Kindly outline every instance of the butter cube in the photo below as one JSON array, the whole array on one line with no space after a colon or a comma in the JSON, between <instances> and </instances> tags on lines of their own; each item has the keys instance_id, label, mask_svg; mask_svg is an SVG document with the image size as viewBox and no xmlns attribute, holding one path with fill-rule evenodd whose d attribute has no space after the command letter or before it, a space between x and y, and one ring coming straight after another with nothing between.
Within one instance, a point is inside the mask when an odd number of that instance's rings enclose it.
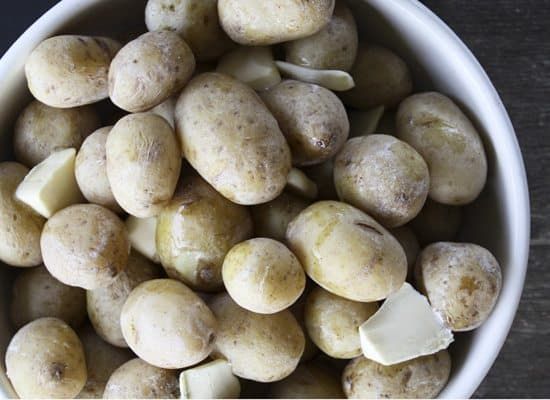
<instances>
[{"instance_id":1,"label":"butter cube","mask_svg":"<svg viewBox=\"0 0 550 400\"><path fill-rule=\"evenodd\" d=\"M145 218L138 218L131 215L126 221L126 225L129 235L129 239L132 247L140 253L155 263L159 263L160 259L157 252L156 241L157 217Z\"/></svg>"},{"instance_id":2,"label":"butter cube","mask_svg":"<svg viewBox=\"0 0 550 400\"><path fill-rule=\"evenodd\" d=\"M231 365L225 360L220 359L194 368L183 371L180 375L180 390L182 399L213 399L238 398L240 394L240 381L233 375Z\"/></svg>"}]
</instances>

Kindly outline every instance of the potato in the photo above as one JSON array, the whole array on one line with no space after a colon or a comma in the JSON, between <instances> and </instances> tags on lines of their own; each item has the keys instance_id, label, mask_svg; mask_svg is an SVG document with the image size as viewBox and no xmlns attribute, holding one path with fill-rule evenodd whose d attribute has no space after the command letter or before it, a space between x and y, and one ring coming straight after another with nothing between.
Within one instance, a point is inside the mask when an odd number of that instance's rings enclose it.
<instances>
[{"instance_id":1,"label":"potato","mask_svg":"<svg viewBox=\"0 0 550 400\"><path fill-rule=\"evenodd\" d=\"M306 37L316 33L329 23L334 9L335 0L311 0L306 2L295 0L274 0L266 2L259 2L255 0L218 0L218 9L221 26L232 40L243 45L269 45Z\"/></svg>"},{"instance_id":2,"label":"potato","mask_svg":"<svg viewBox=\"0 0 550 400\"><path fill-rule=\"evenodd\" d=\"M316 85L291 80L287 80L260 94L262 98L277 120L290 146L294 165L299 166L304 166L322 163L335 155L343 146L349 135L349 123L344 106L335 94L328 90Z\"/></svg>"},{"instance_id":3,"label":"potato","mask_svg":"<svg viewBox=\"0 0 550 400\"><path fill-rule=\"evenodd\" d=\"M305 168L304 171L308 177L314 181L318 188L318 199L323 200L334 200L338 199L334 182L334 160L332 159L323 163Z\"/></svg>"},{"instance_id":4,"label":"potato","mask_svg":"<svg viewBox=\"0 0 550 400\"><path fill-rule=\"evenodd\" d=\"M203 291L218 291L224 288L221 271L224 258L231 248L238 243L250 238L253 232L252 222L249 211L244 207L233 203L223 197L199 176L191 176L183 180L171 202L164 208L158 218L156 236L157 250L162 264L170 277L182 281L193 289Z\"/></svg>"},{"instance_id":5,"label":"potato","mask_svg":"<svg viewBox=\"0 0 550 400\"><path fill-rule=\"evenodd\" d=\"M225 53L232 45L230 40L219 24L217 5L217 0L148 0L145 12L146 27L151 31L167 30L177 32L189 45L197 59L202 62L215 60Z\"/></svg>"},{"instance_id":6,"label":"potato","mask_svg":"<svg viewBox=\"0 0 550 400\"><path fill-rule=\"evenodd\" d=\"M391 229L390 232L397 240L401 245L406 255L408 267L407 281L413 278L414 267L415 265L416 259L420 251L420 245L418 240L413 230L408 226L402 226L397 228Z\"/></svg>"},{"instance_id":7,"label":"potato","mask_svg":"<svg viewBox=\"0 0 550 400\"><path fill-rule=\"evenodd\" d=\"M68 108L81 106L97 102L109 97L108 84L108 74L111 61L122 45L116 41L108 38L70 35L63 35L46 39L35 48L30 55L25 65L25 72L29 89L36 99L49 106L60 108Z\"/></svg>"},{"instance_id":8,"label":"potato","mask_svg":"<svg viewBox=\"0 0 550 400\"><path fill-rule=\"evenodd\" d=\"M219 331L213 354L213 358L225 358L232 364L233 373L239 377L260 382L271 382L283 379L292 373L297 366L304 349L304 335L297 321L288 310L269 315L256 314L240 307L226 294L222 294L215 297L209 304L219 323Z\"/></svg>"},{"instance_id":9,"label":"potato","mask_svg":"<svg viewBox=\"0 0 550 400\"><path fill-rule=\"evenodd\" d=\"M182 283L168 279L158 279L142 283L131 292L123 307L120 320L123 335L130 348L142 359L151 364L161 368L172 369L181 369L198 363L206 358L212 350L216 339L217 324L213 314L201 299Z\"/></svg>"},{"instance_id":10,"label":"potato","mask_svg":"<svg viewBox=\"0 0 550 400\"><path fill-rule=\"evenodd\" d=\"M111 285L87 292L86 299L88 316L95 330L102 339L111 344L118 347L128 347L128 346L123 336L120 324L120 317L123 306L131 291L140 284L146 281L154 279L160 276L160 272L158 267L147 259L136 252L132 252L129 257L126 269L119 274Z\"/></svg>"},{"instance_id":11,"label":"potato","mask_svg":"<svg viewBox=\"0 0 550 400\"><path fill-rule=\"evenodd\" d=\"M300 361L301 363L309 361L316 357L320 352L317 346L313 342L307 333L305 322L305 306L306 300L308 293L308 287L313 285L307 285L308 282L306 282L306 289L302 295L289 309L296 319L302 330L304 334L305 340L305 345L303 354Z\"/></svg>"},{"instance_id":12,"label":"potato","mask_svg":"<svg viewBox=\"0 0 550 400\"><path fill-rule=\"evenodd\" d=\"M332 293L350 300L365 302L371 302L383 299L401 287L405 280L407 269L407 265L405 253L397 241L387 230L366 214L350 205L333 201L323 201L314 204L303 211L289 224L286 237L290 248L301 262L308 276L321 286Z\"/></svg>"},{"instance_id":13,"label":"potato","mask_svg":"<svg viewBox=\"0 0 550 400\"><path fill-rule=\"evenodd\" d=\"M29 167L33 167L44 160L53 153L64 148L79 148L87 136L100 126L100 120L95 110L90 106L65 109L53 108L34 100L25 108L16 121L13 140L16 160Z\"/></svg>"},{"instance_id":14,"label":"potato","mask_svg":"<svg viewBox=\"0 0 550 400\"><path fill-rule=\"evenodd\" d=\"M159 116L163 117L169 124L175 130L175 108L177 100L177 96L174 96L169 98L160 104L148 111Z\"/></svg>"},{"instance_id":15,"label":"potato","mask_svg":"<svg viewBox=\"0 0 550 400\"><path fill-rule=\"evenodd\" d=\"M149 218L157 215L173 196L180 173L182 163L180 146L174 132L163 118L150 113L142 113L128 115L120 120L112 129L108 136L106 144L106 162L107 174L111 189L116 200L125 211L138 218Z\"/></svg>"},{"instance_id":16,"label":"potato","mask_svg":"<svg viewBox=\"0 0 550 400\"><path fill-rule=\"evenodd\" d=\"M283 191L291 165L290 150L278 126L277 122L254 91L242 83L226 75L214 73L206 73L194 78L184 90L176 106L177 130L182 144L185 157L201 176L226 198L238 204L247 205L261 204L274 199Z\"/></svg>"},{"instance_id":17,"label":"potato","mask_svg":"<svg viewBox=\"0 0 550 400\"><path fill-rule=\"evenodd\" d=\"M57 213L45 223L40 242L45 266L54 277L67 285L80 287L89 290L105 287L111 284L126 266L130 249L130 245L124 223L112 212L98 205L82 204L68 207Z\"/></svg>"},{"instance_id":18,"label":"potato","mask_svg":"<svg viewBox=\"0 0 550 400\"><path fill-rule=\"evenodd\" d=\"M71 287L63 284L52 276L45 268L42 266L24 271L18 275L13 285L10 309L11 319L17 329L30 322L43 317L54 317L62 320L74 328L79 327L86 318L86 298L85 291L79 288Z\"/></svg>"},{"instance_id":19,"label":"potato","mask_svg":"<svg viewBox=\"0 0 550 400\"><path fill-rule=\"evenodd\" d=\"M486 183L487 171L487 161L482 141L477 131L468 118L452 100L442 94L434 92L429 92L414 95L408 98L400 105L397 115L397 136L415 148L424 158L429 165L431 179L430 198L441 203L451 205L465 205L475 200L481 192Z\"/></svg>"},{"instance_id":20,"label":"potato","mask_svg":"<svg viewBox=\"0 0 550 400\"><path fill-rule=\"evenodd\" d=\"M318 69L338 70L349 71L353 65L357 54L358 42L358 34L355 19L343 0L337 0L333 15L328 24L322 30L311 36L285 43L286 60L291 63L307 67Z\"/></svg>"},{"instance_id":21,"label":"potato","mask_svg":"<svg viewBox=\"0 0 550 400\"><path fill-rule=\"evenodd\" d=\"M467 331L475 329L487 319L495 305L501 289L502 283L501 269L497 260L488 250L478 245L466 243L439 242L430 245L421 252L417 260L415 272L416 280L419 287L427 296L433 309L440 314L453 331Z\"/></svg>"},{"instance_id":22,"label":"potato","mask_svg":"<svg viewBox=\"0 0 550 400\"><path fill-rule=\"evenodd\" d=\"M460 228L462 221L462 208L455 206L450 206L438 203L428 198L423 208L416 218L411 221L410 225L416 234L418 238L420 245L424 246L431 243L439 241L448 241L454 239Z\"/></svg>"},{"instance_id":23,"label":"potato","mask_svg":"<svg viewBox=\"0 0 550 400\"><path fill-rule=\"evenodd\" d=\"M273 314L288 308L300 297L305 288L306 278L302 267L294 255L283 244L272 239L264 238L255 238L239 244L231 249L225 258L222 270L223 281L226 289L234 301L245 309L262 314Z\"/></svg>"},{"instance_id":24,"label":"potato","mask_svg":"<svg viewBox=\"0 0 550 400\"><path fill-rule=\"evenodd\" d=\"M121 366L112 374L107 383L105 390L103 394L103 398L120 399L151 399L168 398L175 399L179 398L179 388L177 371L162 369L148 364L139 358L136 358L127 362Z\"/></svg>"},{"instance_id":25,"label":"potato","mask_svg":"<svg viewBox=\"0 0 550 400\"><path fill-rule=\"evenodd\" d=\"M384 366L361 356L350 362L343 373L342 382L345 395L349 398L435 398L444 387L449 377L451 366L451 360L448 352L444 350L432 355L426 356L390 366Z\"/></svg>"},{"instance_id":26,"label":"potato","mask_svg":"<svg viewBox=\"0 0 550 400\"><path fill-rule=\"evenodd\" d=\"M1 162L0 167L0 221L6 221L0 224L0 261L9 265L17 267L30 267L39 265L42 261L42 257L40 249L40 238L45 219L35 212L29 207L14 199L14 194L18 186L29 171L25 166L14 162ZM13 221L13 223L6 222Z\"/></svg>"},{"instance_id":27,"label":"potato","mask_svg":"<svg viewBox=\"0 0 550 400\"><path fill-rule=\"evenodd\" d=\"M384 106L388 109L394 108L406 97L412 92L412 80L408 67L402 59L389 49L376 45L362 43L359 47L356 61L350 72L356 84L354 88L341 94L342 99L346 105L363 110L367 110L379 106Z\"/></svg>"},{"instance_id":28,"label":"potato","mask_svg":"<svg viewBox=\"0 0 550 400\"><path fill-rule=\"evenodd\" d=\"M324 398L329 399L339 399L344 398L340 381L337 375L327 367L317 361L299 365L295 371L289 376L281 381L271 384L269 392L270 398L291 399L291 398L302 399L320 399Z\"/></svg>"},{"instance_id":29,"label":"potato","mask_svg":"<svg viewBox=\"0 0 550 400\"><path fill-rule=\"evenodd\" d=\"M12 384L19 398L74 398L84 386L87 378L86 365L83 347L76 333L64 322L55 318L41 318L26 325L17 332L11 340L6 351L6 373Z\"/></svg>"},{"instance_id":30,"label":"potato","mask_svg":"<svg viewBox=\"0 0 550 400\"><path fill-rule=\"evenodd\" d=\"M363 210L385 226L391 228L403 225L413 219L421 210L427 198L430 187L430 176L427 164L419 154L410 146L404 142L387 135L370 135L350 139L336 158L334 164L334 182L340 199Z\"/></svg>"},{"instance_id":31,"label":"potato","mask_svg":"<svg viewBox=\"0 0 550 400\"><path fill-rule=\"evenodd\" d=\"M325 353L333 358L344 359L350 359L358 356L362 353L359 332L359 326L372 316L378 309L377 303L362 303L351 301L335 295L317 286L307 297L304 314L307 333L314 343Z\"/></svg>"}]
</instances>

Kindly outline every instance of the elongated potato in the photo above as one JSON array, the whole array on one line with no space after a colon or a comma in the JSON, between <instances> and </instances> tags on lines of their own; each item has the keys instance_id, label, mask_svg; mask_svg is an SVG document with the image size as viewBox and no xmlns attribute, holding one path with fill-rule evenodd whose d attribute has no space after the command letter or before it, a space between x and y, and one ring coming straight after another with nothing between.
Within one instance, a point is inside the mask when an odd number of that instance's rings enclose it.
<instances>
[{"instance_id":1,"label":"elongated potato","mask_svg":"<svg viewBox=\"0 0 550 400\"><path fill-rule=\"evenodd\" d=\"M339 399L344 398L344 396L338 374L326 367L318 361L299 365L295 371L288 377L278 382L271 384L269 391L270 398L289 399Z\"/></svg>"},{"instance_id":2,"label":"elongated potato","mask_svg":"<svg viewBox=\"0 0 550 400\"><path fill-rule=\"evenodd\" d=\"M182 144L185 157L204 179L225 197L236 203L244 205L252 205L264 203L274 199L283 191L291 165L290 151L277 122L254 91L242 83L226 75L214 73L205 73L193 79L184 90L176 106L177 130Z\"/></svg>"},{"instance_id":3,"label":"elongated potato","mask_svg":"<svg viewBox=\"0 0 550 400\"><path fill-rule=\"evenodd\" d=\"M451 206L438 203L428 198L423 208L416 218L411 221L410 225L416 234L418 238L420 245L424 246L434 242L443 241L449 241L454 239L460 228L462 221L462 211L461 207L455 206Z\"/></svg>"},{"instance_id":4,"label":"elongated potato","mask_svg":"<svg viewBox=\"0 0 550 400\"><path fill-rule=\"evenodd\" d=\"M120 48L121 44L109 38L69 35L63 35L46 39L35 48L27 60L25 70L28 86L35 98L51 107L64 108L77 107L97 102L109 97L108 84L108 74L111 61Z\"/></svg>"}]
</instances>

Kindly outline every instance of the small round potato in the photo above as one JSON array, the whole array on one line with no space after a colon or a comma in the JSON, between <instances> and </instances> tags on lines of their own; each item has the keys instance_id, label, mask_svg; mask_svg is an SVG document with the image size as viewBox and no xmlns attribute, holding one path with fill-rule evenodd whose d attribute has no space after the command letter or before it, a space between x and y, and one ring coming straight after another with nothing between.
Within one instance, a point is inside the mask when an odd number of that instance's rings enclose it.
<instances>
[{"instance_id":1,"label":"small round potato","mask_svg":"<svg viewBox=\"0 0 550 400\"><path fill-rule=\"evenodd\" d=\"M14 194L18 186L29 171L25 166L15 162L1 162L0 167L0 222L0 261L6 264L17 267L31 267L39 265L42 261L40 246L40 237L46 220L24 204L14 199Z\"/></svg>"},{"instance_id":2,"label":"small round potato","mask_svg":"<svg viewBox=\"0 0 550 400\"><path fill-rule=\"evenodd\" d=\"M29 323L19 330L11 340L6 351L6 373L19 397L24 398L74 398L83 388L87 379L86 364L83 347L76 333L64 322L55 318L42 318Z\"/></svg>"},{"instance_id":3,"label":"small round potato","mask_svg":"<svg viewBox=\"0 0 550 400\"><path fill-rule=\"evenodd\" d=\"M53 108L34 100L23 111L16 122L13 139L15 155L17 160L29 167L33 167L41 162L53 153L63 148L80 148L85 138L100 126L100 120L95 110L90 106L65 109Z\"/></svg>"},{"instance_id":4,"label":"small round potato","mask_svg":"<svg viewBox=\"0 0 550 400\"><path fill-rule=\"evenodd\" d=\"M214 358L225 358L231 363L234 374L242 378L262 382L271 382L283 379L289 375L296 369L304 350L305 341L303 332L293 315L287 310L275 314L267 315L257 314L239 307L228 294L222 294L215 297L209 304L219 323L219 332L213 354Z\"/></svg>"},{"instance_id":5,"label":"small round potato","mask_svg":"<svg viewBox=\"0 0 550 400\"><path fill-rule=\"evenodd\" d=\"M171 199L175 191L182 164L181 149L174 132L164 118L151 113L130 114L120 120L112 129L108 136L106 144L106 166L108 179L114 196L118 204L128 213L139 218L147 218L157 216L161 210Z\"/></svg>"},{"instance_id":6,"label":"small round potato","mask_svg":"<svg viewBox=\"0 0 550 400\"><path fill-rule=\"evenodd\" d=\"M498 262L489 251L479 245L465 243L439 242L428 246L420 253L416 265L415 273L418 286L427 296L433 309L440 314L453 331L468 331L477 328L488 318L498 298L502 282L501 270Z\"/></svg>"},{"instance_id":7,"label":"small round potato","mask_svg":"<svg viewBox=\"0 0 550 400\"><path fill-rule=\"evenodd\" d=\"M121 366L112 374L107 383L105 390L103 394L103 398L110 399L156 399L165 398L176 399L180 397L177 371L162 369L148 364L139 358L136 358L127 362Z\"/></svg>"},{"instance_id":8,"label":"small round potato","mask_svg":"<svg viewBox=\"0 0 550 400\"><path fill-rule=\"evenodd\" d=\"M223 281L228 292L235 302L245 309L262 314L273 314L288 308L300 297L305 288L306 278L302 267L299 262L286 246L272 239L262 238L255 238L239 244L231 249L225 258L222 271Z\"/></svg>"},{"instance_id":9,"label":"small round potato","mask_svg":"<svg viewBox=\"0 0 550 400\"><path fill-rule=\"evenodd\" d=\"M111 61L122 45L110 38L65 35L52 37L42 42L32 52L25 65L25 71L29 89L36 99L51 107L64 108L76 107L94 103L109 97L108 84L108 74Z\"/></svg>"},{"instance_id":10,"label":"small round potato","mask_svg":"<svg viewBox=\"0 0 550 400\"><path fill-rule=\"evenodd\" d=\"M131 252L128 261L126 269L120 273L111 285L87 292L86 296L88 316L95 330L102 339L111 344L118 347L128 347L128 346L123 336L120 324L120 317L124 303L133 289L143 282L154 279L160 276L160 272L158 267L143 256L136 252Z\"/></svg>"},{"instance_id":11,"label":"small round potato","mask_svg":"<svg viewBox=\"0 0 550 400\"><path fill-rule=\"evenodd\" d=\"M350 362L343 373L342 382L345 395L349 398L366 399L393 398L435 398L444 387L450 375L451 361L448 351L444 350L435 354L418 358L390 366L384 366L361 356Z\"/></svg>"},{"instance_id":12,"label":"small round potato","mask_svg":"<svg viewBox=\"0 0 550 400\"><path fill-rule=\"evenodd\" d=\"M261 94L262 98L277 120L281 129L287 140L292 151L293 164L297 166L304 166L322 163L331 158L344 146L349 134L350 127L345 108L339 98L332 92L320 86L293 80L286 80Z\"/></svg>"},{"instance_id":13,"label":"small round potato","mask_svg":"<svg viewBox=\"0 0 550 400\"><path fill-rule=\"evenodd\" d=\"M11 308L11 318L14 325L17 329L30 322L43 317L53 317L61 319L74 328L79 327L86 318L86 299L85 290L65 285L53 277L43 266L24 271L19 274L13 285Z\"/></svg>"},{"instance_id":14,"label":"small round potato","mask_svg":"<svg viewBox=\"0 0 550 400\"><path fill-rule=\"evenodd\" d=\"M205 73L194 78L184 90L176 106L176 120L177 130L182 144L185 157L204 179L226 198L238 204L247 205L261 204L273 200L284 190L291 167L291 157L290 150L275 119L255 92L244 84L226 75L215 73Z\"/></svg>"},{"instance_id":15,"label":"small round potato","mask_svg":"<svg viewBox=\"0 0 550 400\"><path fill-rule=\"evenodd\" d=\"M334 182L334 160L332 159L324 162L324 163L308 167L304 169L305 174L316 183L318 190L318 199L323 200L337 200L338 198Z\"/></svg>"},{"instance_id":16,"label":"small round potato","mask_svg":"<svg viewBox=\"0 0 550 400\"><path fill-rule=\"evenodd\" d=\"M147 362L160 368L173 369L181 369L198 363L206 358L212 350L216 339L217 324L213 314L202 300L186 286L182 283L168 279L158 279L142 283L131 292L124 305L121 314L120 323L124 337L129 346L139 357Z\"/></svg>"},{"instance_id":17,"label":"small round potato","mask_svg":"<svg viewBox=\"0 0 550 400\"><path fill-rule=\"evenodd\" d=\"M341 97L346 105L363 110L368 110L378 106L383 106L387 109L394 108L406 97L412 92L412 79L408 68L402 59L390 50L380 46L369 44L360 44L356 61L350 72L355 82L354 88L341 94Z\"/></svg>"},{"instance_id":18,"label":"small round potato","mask_svg":"<svg viewBox=\"0 0 550 400\"><path fill-rule=\"evenodd\" d=\"M403 225L413 219L421 210L427 198L430 185L430 177L427 164L419 154L408 144L388 135L370 135L350 139L334 161L334 182L339 196L342 200L363 210L385 226L390 228Z\"/></svg>"},{"instance_id":19,"label":"small round potato","mask_svg":"<svg viewBox=\"0 0 550 400\"><path fill-rule=\"evenodd\" d=\"M485 185L487 176L487 161L486 156L481 138L469 119L451 99L439 93L433 92L428 92L411 96L401 103L397 115L397 136L415 148L424 158L428 164L431 178L430 197L437 202L450 205L465 205L475 200L481 192Z\"/></svg>"},{"instance_id":20,"label":"small round potato","mask_svg":"<svg viewBox=\"0 0 550 400\"><path fill-rule=\"evenodd\" d=\"M410 225L416 234L418 238L420 245L424 246L437 241L449 241L454 239L460 228L462 221L462 208L455 206L450 206L438 203L428 198L423 208L416 218L411 221Z\"/></svg>"},{"instance_id":21,"label":"small round potato","mask_svg":"<svg viewBox=\"0 0 550 400\"><path fill-rule=\"evenodd\" d=\"M68 207L53 215L44 226L40 243L45 266L54 277L67 285L80 287L89 290L97 289L111 284L126 266L130 249L130 244L124 223L114 213L98 205L82 204Z\"/></svg>"},{"instance_id":22,"label":"small round potato","mask_svg":"<svg viewBox=\"0 0 550 400\"><path fill-rule=\"evenodd\" d=\"M335 295L317 286L307 297L305 308L305 322L308 335L317 346L326 354L334 358L343 359L350 359L358 356L362 353L359 334L359 327L378 310L378 303L361 303L345 299Z\"/></svg>"},{"instance_id":23,"label":"small round potato","mask_svg":"<svg viewBox=\"0 0 550 400\"><path fill-rule=\"evenodd\" d=\"M315 69L338 70L349 71L352 67L355 61L357 55L358 41L358 34L355 19L343 0L337 0L333 15L329 23L322 30L311 36L285 43L286 60L291 63Z\"/></svg>"},{"instance_id":24,"label":"small round potato","mask_svg":"<svg viewBox=\"0 0 550 400\"><path fill-rule=\"evenodd\" d=\"M271 384L269 392L269 398L290 399L340 399L344 398L341 383L337 375L321 364L317 361L299 365L295 371L289 376L281 381Z\"/></svg>"},{"instance_id":25,"label":"small round potato","mask_svg":"<svg viewBox=\"0 0 550 400\"><path fill-rule=\"evenodd\" d=\"M391 229L390 232L398 241L401 245L406 255L408 266L408 270L407 279L409 280L413 278L414 268L417 257L420 251L420 245L414 231L410 227L406 226L402 226L394 229Z\"/></svg>"},{"instance_id":26,"label":"small round potato","mask_svg":"<svg viewBox=\"0 0 550 400\"><path fill-rule=\"evenodd\" d=\"M150 31L169 30L178 33L189 45L198 61L212 61L223 55L231 46L231 41L222 29L219 23L217 4L217 0L149 0L146 7L145 14L146 25Z\"/></svg>"},{"instance_id":27,"label":"small round potato","mask_svg":"<svg viewBox=\"0 0 550 400\"><path fill-rule=\"evenodd\" d=\"M183 180L171 202L163 209L158 218L156 236L157 250L163 266L170 277L182 281L193 289L201 291L218 291L223 288L223 283L221 270L224 258L229 250L238 243L252 237L253 227L249 211L244 207L233 203L223 197L199 176L192 176Z\"/></svg>"},{"instance_id":28,"label":"small round potato","mask_svg":"<svg viewBox=\"0 0 550 400\"><path fill-rule=\"evenodd\" d=\"M243 45L269 45L306 37L316 33L329 23L334 9L335 0L311 0L307 1L299 0L272 0L268 1L246 0L218 0L218 7L219 16L222 27L232 40Z\"/></svg>"},{"instance_id":29,"label":"small round potato","mask_svg":"<svg viewBox=\"0 0 550 400\"><path fill-rule=\"evenodd\" d=\"M362 302L371 302L381 300L400 288L405 280L407 272L407 263L405 253L397 241L387 230L366 214L352 206L344 203L332 201L323 201L314 204L303 211L289 225L286 237L290 248L300 261L309 277L328 291L347 299Z\"/></svg>"}]
</instances>

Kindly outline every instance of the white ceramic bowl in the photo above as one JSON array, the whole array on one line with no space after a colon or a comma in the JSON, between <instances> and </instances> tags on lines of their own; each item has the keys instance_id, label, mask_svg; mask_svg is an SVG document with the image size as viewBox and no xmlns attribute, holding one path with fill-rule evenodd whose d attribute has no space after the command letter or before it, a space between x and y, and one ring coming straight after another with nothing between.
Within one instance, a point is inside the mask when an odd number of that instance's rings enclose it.
<instances>
[{"instance_id":1,"label":"white ceramic bowl","mask_svg":"<svg viewBox=\"0 0 550 400\"><path fill-rule=\"evenodd\" d=\"M509 117L488 77L468 49L441 20L415 0L350 0L363 35L370 40L390 46L406 59L413 71L417 90L436 89L453 97L467 111L482 133L490 163L488 184L480 199L466 210L465 227L460 235L461 239L475 242L487 247L495 254L503 269L503 288L497 304L491 316L482 327L471 333L458 335L452 348L453 368L449 383L440 396L444 398L467 398L474 392L495 360L511 326L522 291L528 258L530 220L528 191L523 161ZM1 159L6 161L11 155L10 135L15 117L30 99L24 76L24 63L32 49L47 37L60 33L119 34L127 30L144 31L143 20L144 0L63 0L28 29L10 49L0 61L1 88L0 93L0 143ZM2 366L0 376L0 395L15 397L4 371L4 351L13 332L8 319L7 306L13 272L9 267L0 267L0 305L4 311L0 317L0 357Z\"/></svg>"}]
</instances>

